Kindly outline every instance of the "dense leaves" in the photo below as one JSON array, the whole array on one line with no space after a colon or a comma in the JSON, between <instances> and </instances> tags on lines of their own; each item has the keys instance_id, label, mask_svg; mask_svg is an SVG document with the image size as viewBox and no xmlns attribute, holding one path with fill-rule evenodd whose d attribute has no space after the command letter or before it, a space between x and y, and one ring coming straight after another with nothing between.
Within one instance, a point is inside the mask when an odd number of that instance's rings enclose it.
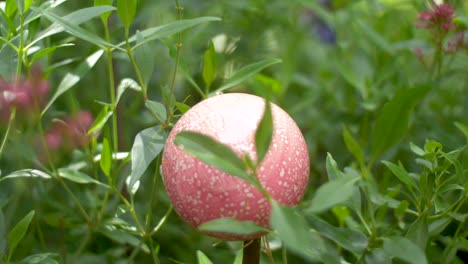
<instances>
[{"instance_id":1,"label":"dense leaves","mask_svg":"<svg viewBox=\"0 0 468 264\"><path fill-rule=\"evenodd\" d=\"M468 128L467 115L468 1L324 1L308 0L286 1L169 1L131 0L57 1L7 0L0 3L0 263L243 263L243 243L216 241L193 230L174 214L161 179L161 157L168 134L179 118L199 101L217 93L244 92L262 96L267 104L254 136L256 158L239 155L225 145L201 134L185 132L176 136L177 146L215 168L244 179L262 191L271 204L270 227L266 229L251 222L236 221L233 214L201 225L199 230L240 234L266 232L261 255L261 263L462 263L467 250ZM269 101L279 105L296 121L306 139L310 155L311 177L302 203L294 208L272 200L257 180L258 165L268 153L273 132L281 136L281 128L274 127ZM293 151L276 162L287 162L295 157Z\"/></svg>"}]
</instances>

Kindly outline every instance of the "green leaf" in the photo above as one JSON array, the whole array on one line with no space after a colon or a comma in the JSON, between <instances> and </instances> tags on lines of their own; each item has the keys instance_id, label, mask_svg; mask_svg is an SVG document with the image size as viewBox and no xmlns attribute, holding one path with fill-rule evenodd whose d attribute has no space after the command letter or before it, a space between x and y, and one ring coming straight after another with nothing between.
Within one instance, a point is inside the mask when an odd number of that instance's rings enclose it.
<instances>
[{"instance_id":1,"label":"green leaf","mask_svg":"<svg viewBox=\"0 0 468 264\"><path fill-rule=\"evenodd\" d=\"M160 103L155 101L147 100L145 103L145 107L150 111L157 120L161 122L165 122L167 117L167 114L166 109L164 105Z\"/></svg>"},{"instance_id":2,"label":"green leaf","mask_svg":"<svg viewBox=\"0 0 468 264\"><path fill-rule=\"evenodd\" d=\"M117 0L117 11L120 17L121 18L126 29L127 32L134 19L136 12L137 1L135 0Z\"/></svg>"},{"instance_id":3,"label":"green leaf","mask_svg":"<svg viewBox=\"0 0 468 264\"><path fill-rule=\"evenodd\" d=\"M397 176L399 180L403 182L407 186L411 189L413 187L417 189L418 188L416 182L410 177L408 173L400 162L399 166L388 161L382 161L392 172L395 176Z\"/></svg>"},{"instance_id":4,"label":"green leaf","mask_svg":"<svg viewBox=\"0 0 468 264\"><path fill-rule=\"evenodd\" d=\"M189 109L190 111L190 106L186 105L186 104L178 102L176 102L175 105L181 114L183 114L187 112Z\"/></svg>"},{"instance_id":5,"label":"green leaf","mask_svg":"<svg viewBox=\"0 0 468 264\"><path fill-rule=\"evenodd\" d=\"M128 78L123 78L125 79L122 79L118 86L117 91L116 105L120 100L122 95L127 89L131 89L140 92L141 90L141 88L137 82L132 79Z\"/></svg>"},{"instance_id":6,"label":"green leaf","mask_svg":"<svg viewBox=\"0 0 468 264\"><path fill-rule=\"evenodd\" d=\"M328 182L319 187L312 199L311 204L307 211L314 213L320 213L329 209L337 205L345 202L351 198L355 190L355 183L360 179L357 177L353 177L348 176L336 179Z\"/></svg>"},{"instance_id":7,"label":"green leaf","mask_svg":"<svg viewBox=\"0 0 468 264\"><path fill-rule=\"evenodd\" d=\"M370 43L374 43L376 47L383 51L387 53L392 54L393 50L392 44L380 34L368 25L368 24L361 21L357 21L356 25L358 26L360 30L359 32L362 32L365 37L367 37Z\"/></svg>"},{"instance_id":8,"label":"green leaf","mask_svg":"<svg viewBox=\"0 0 468 264\"><path fill-rule=\"evenodd\" d=\"M77 26L95 17L106 13L116 9L115 7L109 6L97 6L91 7L81 9L73 12L61 18L76 26ZM49 36L65 31L66 29L62 24L55 22L46 29L40 33L38 35L32 42L28 44L27 49L33 45L39 41Z\"/></svg>"},{"instance_id":9,"label":"green leaf","mask_svg":"<svg viewBox=\"0 0 468 264\"><path fill-rule=\"evenodd\" d=\"M164 38L178 33L189 28L196 26L203 23L214 21L219 21L222 19L215 17L200 17L193 19L179 20L160 26L149 28L141 31L142 36L144 37L144 41L141 42L134 46L133 49L149 41ZM131 43L136 41L136 34L135 36L130 37L128 41ZM121 46L125 44L124 41L117 46Z\"/></svg>"},{"instance_id":10,"label":"green leaf","mask_svg":"<svg viewBox=\"0 0 468 264\"><path fill-rule=\"evenodd\" d=\"M206 98L207 95L205 94L201 88L195 81L192 77L187 68L181 57L179 63L179 68L180 72L185 79L192 85L202 98Z\"/></svg>"},{"instance_id":11,"label":"green leaf","mask_svg":"<svg viewBox=\"0 0 468 264\"><path fill-rule=\"evenodd\" d=\"M91 68L93 68L102 55L104 50L98 50L89 56L75 69L73 71L66 74L59 84L57 89L52 97L44 108L42 112L41 111L41 116L45 114L45 113L54 102L60 96L71 88L77 83L89 72Z\"/></svg>"},{"instance_id":12,"label":"green leaf","mask_svg":"<svg viewBox=\"0 0 468 264\"><path fill-rule=\"evenodd\" d=\"M112 6L112 0L94 0L94 6ZM111 14L111 12L106 12L100 15L103 24L107 24L108 19Z\"/></svg>"},{"instance_id":13,"label":"green leaf","mask_svg":"<svg viewBox=\"0 0 468 264\"><path fill-rule=\"evenodd\" d=\"M343 135L342 133L343 138L348 150L355 158L359 165L364 166L364 155L363 151L361 147L353 137L350 132L346 126L343 126Z\"/></svg>"},{"instance_id":14,"label":"green leaf","mask_svg":"<svg viewBox=\"0 0 468 264\"><path fill-rule=\"evenodd\" d=\"M410 147L411 151L419 156L424 156L426 153L423 149L411 142L410 143Z\"/></svg>"},{"instance_id":15,"label":"green leaf","mask_svg":"<svg viewBox=\"0 0 468 264\"><path fill-rule=\"evenodd\" d=\"M384 238L383 250L387 256L401 259L409 263L418 264L424 264L428 263L428 262L424 253L419 247L410 240L403 237L396 236L392 237Z\"/></svg>"},{"instance_id":16,"label":"green leaf","mask_svg":"<svg viewBox=\"0 0 468 264\"><path fill-rule=\"evenodd\" d=\"M135 184L141 177L151 162L160 154L164 147L166 138L167 136L165 131L159 126L153 126L155 127L148 128L142 131L136 135L131 151L131 171L127 188L131 191Z\"/></svg>"},{"instance_id":17,"label":"green leaf","mask_svg":"<svg viewBox=\"0 0 468 264\"><path fill-rule=\"evenodd\" d=\"M58 170L58 175L63 178L79 184L90 184L90 183L99 185L104 187L109 188L109 186L100 182L81 172L77 170L66 168L61 168L59 169Z\"/></svg>"},{"instance_id":18,"label":"green leaf","mask_svg":"<svg viewBox=\"0 0 468 264\"><path fill-rule=\"evenodd\" d=\"M0 75L3 79L8 80L12 78L12 76L14 76L17 63L18 59L17 50L16 50L12 47L9 45L3 45L3 46L0 50L0 56L1 60L0 67ZM20 36L16 36L10 40L11 44L16 47L19 44Z\"/></svg>"},{"instance_id":19,"label":"green leaf","mask_svg":"<svg viewBox=\"0 0 468 264\"><path fill-rule=\"evenodd\" d=\"M134 49L135 59L142 76L145 85L148 85L149 82L153 73L154 65L155 53L154 51L147 42L140 45L140 43L144 42L144 38L140 31L137 31L136 35L138 48Z\"/></svg>"},{"instance_id":20,"label":"green leaf","mask_svg":"<svg viewBox=\"0 0 468 264\"><path fill-rule=\"evenodd\" d=\"M277 64L282 62L282 60L278 59L267 59L254 63L250 64L246 66L245 66L236 72L220 87L212 94L222 92L239 84L251 77L265 68L272 65Z\"/></svg>"},{"instance_id":21,"label":"green leaf","mask_svg":"<svg viewBox=\"0 0 468 264\"><path fill-rule=\"evenodd\" d=\"M0 182L6 179L15 178L29 177L36 178L50 179L53 177L48 174L39 170L33 169L22 169L24 170L19 170L11 173L8 175L1 178L0 177Z\"/></svg>"},{"instance_id":22,"label":"green leaf","mask_svg":"<svg viewBox=\"0 0 468 264\"><path fill-rule=\"evenodd\" d=\"M325 221L314 215L308 217L309 222L313 228L319 232L323 236L324 236L333 241L339 246L348 250L356 255L362 254L366 248L368 244L368 240L366 236L362 232L348 228L339 228L331 225Z\"/></svg>"},{"instance_id":23,"label":"green leaf","mask_svg":"<svg viewBox=\"0 0 468 264\"><path fill-rule=\"evenodd\" d=\"M221 218L212 220L202 224L197 229L201 231L214 232L220 232L239 235L249 235L262 232L269 232L270 230L266 228L260 226L250 221L240 221L233 218Z\"/></svg>"},{"instance_id":24,"label":"green leaf","mask_svg":"<svg viewBox=\"0 0 468 264\"><path fill-rule=\"evenodd\" d=\"M338 61L336 67L337 65L337 69L340 74L344 79L346 81L358 91L362 98L364 98L364 99L368 97L368 92L366 88L365 80L366 76L364 71L360 71L355 68L357 67L352 67L355 65L352 65L343 61Z\"/></svg>"},{"instance_id":25,"label":"green leaf","mask_svg":"<svg viewBox=\"0 0 468 264\"><path fill-rule=\"evenodd\" d=\"M175 144L182 147L184 151L188 152L207 164L211 165L227 173L241 178L253 184L254 184L248 175L246 166L240 157L229 147L215 140L208 136L199 133L184 131L177 134L175 140Z\"/></svg>"},{"instance_id":26,"label":"green leaf","mask_svg":"<svg viewBox=\"0 0 468 264\"><path fill-rule=\"evenodd\" d=\"M337 179L344 178L345 176L345 174L341 171L340 170L336 162L330 153L327 153L326 164L326 168L329 181Z\"/></svg>"},{"instance_id":27,"label":"green leaf","mask_svg":"<svg viewBox=\"0 0 468 264\"><path fill-rule=\"evenodd\" d=\"M111 169L112 163L112 150L109 142L106 136L103 139L101 157L100 162L100 166L105 175L108 177L110 176Z\"/></svg>"},{"instance_id":28,"label":"green leaf","mask_svg":"<svg viewBox=\"0 0 468 264\"><path fill-rule=\"evenodd\" d=\"M74 36L81 39L94 44L102 48L117 48L117 47L96 35L74 24L67 20L63 17L60 17L46 10L33 7L30 7L34 10L41 13L45 17L51 21L59 24L69 33ZM97 7L91 7L94 8L99 8Z\"/></svg>"},{"instance_id":29,"label":"green leaf","mask_svg":"<svg viewBox=\"0 0 468 264\"><path fill-rule=\"evenodd\" d=\"M203 79L205 83L206 89L207 91L210 88L212 83L216 76L217 66L216 51L215 51L213 42L211 40L208 50L205 52L204 57L203 69L202 73Z\"/></svg>"},{"instance_id":30,"label":"green leaf","mask_svg":"<svg viewBox=\"0 0 468 264\"><path fill-rule=\"evenodd\" d=\"M6 246L6 240L7 234L5 218L3 212L1 205L0 208L0 256L2 256Z\"/></svg>"},{"instance_id":31,"label":"green leaf","mask_svg":"<svg viewBox=\"0 0 468 264\"><path fill-rule=\"evenodd\" d=\"M408 126L409 116L412 110L420 99L429 91L430 86L419 86L417 87L405 90L397 94L393 99L386 103L378 115L375 124L372 139L372 159L374 160L382 153L399 141L406 131Z\"/></svg>"},{"instance_id":32,"label":"green leaf","mask_svg":"<svg viewBox=\"0 0 468 264\"><path fill-rule=\"evenodd\" d=\"M89 135L93 134L93 133L102 129L102 128L110 117L112 116L113 112L110 107L110 106L105 105L98 115L91 126L87 133Z\"/></svg>"},{"instance_id":33,"label":"green leaf","mask_svg":"<svg viewBox=\"0 0 468 264\"><path fill-rule=\"evenodd\" d=\"M31 222L35 214L35 213L34 209L33 211L29 212L26 216L17 223L10 232L8 236L8 259L10 259L12 255L19 243L23 238L24 237Z\"/></svg>"},{"instance_id":34,"label":"green leaf","mask_svg":"<svg viewBox=\"0 0 468 264\"><path fill-rule=\"evenodd\" d=\"M310 232L305 220L299 212L294 208L282 206L273 200L272 203L272 209L270 221L271 227L276 231L286 247L294 253L303 257L312 262L321 262L322 257L322 253L325 249L324 241L315 233Z\"/></svg>"},{"instance_id":35,"label":"green leaf","mask_svg":"<svg viewBox=\"0 0 468 264\"><path fill-rule=\"evenodd\" d=\"M198 264L212 264L212 262L210 260L202 251L198 250L197 249L196 255L197 253L197 258Z\"/></svg>"},{"instance_id":36,"label":"green leaf","mask_svg":"<svg viewBox=\"0 0 468 264\"><path fill-rule=\"evenodd\" d=\"M241 249L242 250L238 250L238 251L233 262L233 264L242 264L243 258L243 250Z\"/></svg>"},{"instance_id":37,"label":"green leaf","mask_svg":"<svg viewBox=\"0 0 468 264\"><path fill-rule=\"evenodd\" d=\"M66 43L56 46L48 47L40 50L39 52L35 53L29 62L29 65L33 65L37 60L53 52L59 48L66 47L74 46L74 44L72 43Z\"/></svg>"},{"instance_id":38,"label":"green leaf","mask_svg":"<svg viewBox=\"0 0 468 264\"><path fill-rule=\"evenodd\" d=\"M21 14L25 14L29 9L31 7L33 0L16 0L17 7Z\"/></svg>"},{"instance_id":39,"label":"green leaf","mask_svg":"<svg viewBox=\"0 0 468 264\"><path fill-rule=\"evenodd\" d=\"M455 121L455 126L464 134L468 141L468 123L456 122Z\"/></svg>"},{"instance_id":40,"label":"green leaf","mask_svg":"<svg viewBox=\"0 0 468 264\"><path fill-rule=\"evenodd\" d=\"M16 2L16 0L6 0L5 7L5 13L8 18L12 18L15 13L18 9Z\"/></svg>"},{"instance_id":41,"label":"green leaf","mask_svg":"<svg viewBox=\"0 0 468 264\"><path fill-rule=\"evenodd\" d=\"M424 214L420 216L411 224L405 237L407 238L414 242L422 251L425 251L426 249L427 244L429 240L429 231L426 214L425 216Z\"/></svg>"},{"instance_id":42,"label":"green leaf","mask_svg":"<svg viewBox=\"0 0 468 264\"><path fill-rule=\"evenodd\" d=\"M101 229L100 232L109 238L118 243L124 245L128 244L136 248L140 248L144 253L149 254L150 250L148 246L142 241L138 238L127 231L122 230L118 229Z\"/></svg>"},{"instance_id":43,"label":"green leaf","mask_svg":"<svg viewBox=\"0 0 468 264\"><path fill-rule=\"evenodd\" d=\"M265 100L265 108L264 113L256 131L255 136L255 142L257 154L257 164L260 165L268 151L272 140L273 130L273 118L271 108L271 103L267 100Z\"/></svg>"},{"instance_id":44,"label":"green leaf","mask_svg":"<svg viewBox=\"0 0 468 264\"><path fill-rule=\"evenodd\" d=\"M59 257L59 255L55 253L39 253L41 254L37 254L31 255L21 260L20 264L59 264L59 262L55 259Z\"/></svg>"}]
</instances>

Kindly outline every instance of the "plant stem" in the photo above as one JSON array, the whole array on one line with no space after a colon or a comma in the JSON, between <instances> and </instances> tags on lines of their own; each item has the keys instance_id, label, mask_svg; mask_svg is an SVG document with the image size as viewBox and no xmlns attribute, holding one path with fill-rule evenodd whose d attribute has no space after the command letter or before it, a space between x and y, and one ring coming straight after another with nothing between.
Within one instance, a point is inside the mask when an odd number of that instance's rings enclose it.
<instances>
[{"instance_id":1,"label":"plant stem","mask_svg":"<svg viewBox=\"0 0 468 264\"><path fill-rule=\"evenodd\" d=\"M243 256L243 264L256 264L260 263L260 244L261 240L262 239L258 238L253 240L248 241L244 241Z\"/></svg>"},{"instance_id":2,"label":"plant stem","mask_svg":"<svg viewBox=\"0 0 468 264\"><path fill-rule=\"evenodd\" d=\"M113 105L112 124L113 150L114 152L118 152L118 133L117 114L116 107L117 109L115 89L114 72L112 54L112 49L108 48L106 49L107 63L109 82L109 91L112 107ZM107 24L104 25L106 40L110 42L110 36L108 26Z\"/></svg>"},{"instance_id":3,"label":"plant stem","mask_svg":"<svg viewBox=\"0 0 468 264\"><path fill-rule=\"evenodd\" d=\"M178 32L178 40L176 46L176 53L174 70L171 83L170 90L170 94L175 97L175 83L178 71L180 54L181 49L182 45L182 34ZM182 18L182 13L183 7L180 6L178 0L175 0L176 7L177 13L177 20L181 20ZM173 116L173 112L172 109L167 109L168 115L167 121L166 122L166 126L168 126Z\"/></svg>"},{"instance_id":4,"label":"plant stem","mask_svg":"<svg viewBox=\"0 0 468 264\"><path fill-rule=\"evenodd\" d=\"M7 128L6 132L3 138L2 143L0 147L0 160L2 156L2 155L9 137L13 124L15 119L16 111L16 107L13 107L11 111Z\"/></svg>"}]
</instances>

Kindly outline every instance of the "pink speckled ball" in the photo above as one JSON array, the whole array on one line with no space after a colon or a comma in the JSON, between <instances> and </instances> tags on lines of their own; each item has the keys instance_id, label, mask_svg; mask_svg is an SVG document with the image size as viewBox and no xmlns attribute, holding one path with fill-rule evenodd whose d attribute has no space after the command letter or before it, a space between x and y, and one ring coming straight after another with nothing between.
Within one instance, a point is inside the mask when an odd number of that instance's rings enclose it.
<instances>
[{"instance_id":1,"label":"pink speckled ball","mask_svg":"<svg viewBox=\"0 0 468 264\"><path fill-rule=\"evenodd\" d=\"M252 221L261 226L268 227L271 207L267 199L255 188L240 178L232 176L204 163L174 144L175 136L182 131L193 131L207 135L228 146L240 156L246 153L256 161L255 132L263 114L265 106L265 100L253 95L238 93L232 93L215 96L205 100L196 105L181 117L174 127L169 135L162 158L162 171L165 187L177 213L189 224L195 228L206 222L223 217L231 217L241 221ZM306 143L301 132L291 117L284 111L272 103L273 125L273 136L270 148L258 169L258 179L274 200L286 205L295 206L301 201L307 186L309 175L309 158ZM208 235L225 240L249 240L263 235L263 233L257 233L245 236L222 233L207 233Z\"/></svg>"}]
</instances>

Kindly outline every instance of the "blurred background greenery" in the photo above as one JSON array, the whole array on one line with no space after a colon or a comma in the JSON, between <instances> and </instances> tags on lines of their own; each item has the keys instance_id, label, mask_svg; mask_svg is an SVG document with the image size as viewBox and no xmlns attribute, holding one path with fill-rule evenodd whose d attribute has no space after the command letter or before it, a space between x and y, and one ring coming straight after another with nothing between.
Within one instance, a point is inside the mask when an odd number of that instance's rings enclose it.
<instances>
[{"instance_id":1,"label":"blurred background greenery","mask_svg":"<svg viewBox=\"0 0 468 264\"><path fill-rule=\"evenodd\" d=\"M455 122L467 123L468 89L468 42L465 37L465 46L453 52L442 52L441 71L433 70L438 60L433 31L417 26L418 14L427 9L429 0L321 0L293 0L181 1L184 19L206 16L221 17L222 21L203 24L182 32L180 61L188 74L203 88L203 56L212 40L216 50L218 73L212 91L243 66L266 58L280 58L283 62L267 68L244 83L228 90L252 93L269 98L288 112L298 124L307 140L311 159L311 183L305 199L310 198L318 186L327 180L325 162L327 153L331 153L340 166L358 167L342 140L343 125L349 129L363 149L367 160L370 156L373 129L376 118L383 105L400 92L422 85L431 87L410 116L409 127L403 138L379 159L401 162L410 172L419 168L409 147L410 142L422 147L427 138L440 142L447 151L466 145L466 137L454 126ZM5 226L12 226L32 209L36 209L36 217L29 233L16 251L14 259L41 252L54 252L64 256L76 250L82 237L89 235L90 239L77 263L122 263L131 250L132 239L116 241L98 231L92 234L87 233L87 226L76 212L76 206L65 191L55 182L24 179L0 182L0 206ZM229 263L242 245L236 242L222 243L193 231L173 213L153 239L158 246L161 263L196 263L196 250L204 251L214 263ZM87 109L95 118L103 106L97 102L109 102L106 61L103 57L84 78L55 102L42 120L45 130L52 129L54 121ZM59 49L37 62L53 93L65 74L75 71L78 64L97 50L96 46L63 32L37 43L41 48L70 42L76 45ZM2 175L24 168L42 167L41 150L37 147L38 131L28 118L19 118L0 162ZM129 151L138 132L155 122L137 92L129 91L123 96L118 108L119 132L119 151ZM173 76L175 47L178 40L176 36L149 42L154 66L148 86L148 98L162 102L162 89L170 84ZM178 20L174 1L137 1L137 14L129 32L161 25ZM102 203L102 189L74 184L71 189L91 213ZM202 99L193 86L179 71L175 84L176 100L191 106ZM135 197L135 209L143 217L151 191L150 187L156 168L154 162L142 179L141 187ZM116 84L124 78L136 79L130 60L123 52L114 52L113 59ZM89 160L88 148L74 147L57 153L56 167ZM379 189L384 192L397 181L383 164L377 163L373 170ZM109 19L110 39L112 43L124 42L124 25L114 11ZM159 178L154 207L154 218L159 219L165 214L169 201ZM52 11L61 16L92 5L92 1L66 1ZM104 29L100 20L96 18L81 24L83 28L99 36L104 36ZM455 8L455 16L467 21L468 1L449 1ZM52 23L46 19L41 19L29 26L29 37ZM1 37L11 38L6 21L0 18ZM141 252L136 259L136 263L148 263L149 255ZM452 29L443 41L444 50L455 34ZM7 119L1 119L0 136L5 134ZM129 174L130 166L124 166L119 178ZM110 200L110 206L119 207L118 196ZM290 256L290 264L302 260ZM34 7L46 1L34 1ZM111 133L106 127L103 135ZM273 251L276 257L282 252ZM109 208L109 216L115 212ZM468 162L465 154L464 165Z\"/></svg>"}]
</instances>

